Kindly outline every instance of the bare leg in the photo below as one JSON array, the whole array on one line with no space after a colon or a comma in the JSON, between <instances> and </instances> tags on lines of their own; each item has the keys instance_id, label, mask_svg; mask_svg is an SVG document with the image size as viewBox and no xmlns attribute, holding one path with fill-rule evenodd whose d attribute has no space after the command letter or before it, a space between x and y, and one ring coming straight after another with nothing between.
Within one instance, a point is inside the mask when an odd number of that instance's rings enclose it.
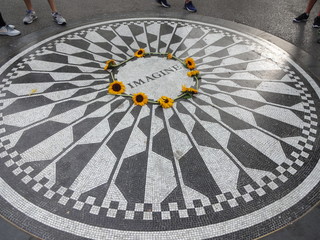
<instances>
[{"instance_id":1,"label":"bare leg","mask_svg":"<svg viewBox=\"0 0 320 240\"><path fill-rule=\"evenodd\" d=\"M306 13L310 14L311 11L314 5L317 1L318 0L309 0L307 7L305 11Z\"/></svg>"},{"instance_id":2,"label":"bare leg","mask_svg":"<svg viewBox=\"0 0 320 240\"><path fill-rule=\"evenodd\" d=\"M27 10L30 10L28 11L32 10L33 12L33 7L31 1L32 0L24 0L25 4L27 8Z\"/></svg>"},{"instance_id":3,"label":"bare leg","mask_svg":"<svg viewBox=\"0 0 320 240\"><path fill-rule=\"evenodd\" d=\"M57 9L55 4L55 0L48 0L48 2L50 6L52 12L57 12Z\"/></svg>"}]
</instances>

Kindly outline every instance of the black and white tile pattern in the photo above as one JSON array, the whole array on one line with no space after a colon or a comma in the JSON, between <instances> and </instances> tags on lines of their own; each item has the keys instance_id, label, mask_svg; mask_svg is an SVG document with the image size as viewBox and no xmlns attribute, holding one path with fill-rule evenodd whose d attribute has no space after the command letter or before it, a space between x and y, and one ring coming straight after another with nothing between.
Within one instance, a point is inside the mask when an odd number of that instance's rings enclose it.
<instances>
[{"instance_id":1,"label":"black and white tile pattern","mask_svg":"<svg viewBox=\"0 0 320 240\"><path fill-rule=\"evenodd\" d=\"M320 89L313 79L280 49L262 40L232 30L209 24L175 19L126 19L95 24L75 29L47 39L24 51L0 69L1 89L0 134L0 196L28 218L44 223L49 229L62 230L59 234L70 233L76 238L111 239L158 239L162 238L197 239L216 237L243 231L260 232L255 229L265 222L263 234L287 223L285 219L271 224L267 221L283 213L310 196L315 189L319 190L319 137L318 126ZM202 76L199 92L193 99L177 101L172 109L165 109L153 104L142 107L135 106L130 99L119 96L108 95L106 90L111 77L103 68L106 60L124 61L133 55L138 48L145 48L147 52L171 52L181 59L191 57L195 59ZM18 218L15 223L26 228ZM120 76L130 78L130 72Z\"/></svg>"}]
</instances>

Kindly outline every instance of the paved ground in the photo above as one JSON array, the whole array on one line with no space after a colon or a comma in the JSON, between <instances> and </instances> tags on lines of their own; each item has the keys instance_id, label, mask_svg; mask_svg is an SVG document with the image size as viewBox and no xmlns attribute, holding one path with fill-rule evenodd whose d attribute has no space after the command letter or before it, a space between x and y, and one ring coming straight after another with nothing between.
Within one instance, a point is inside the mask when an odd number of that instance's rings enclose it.
<instances>
[{"instance_id":1,"label":"paved ground","mask_svg":"<svg viewBox=\"0 0 320 240\"><path fill-rule=\"evenodd\" d=\"M293 1L286 0L280 3L277 1L256 1L253 3L250 1L219 1L207 2L194 2L198 8L197 20L201 19L201 16L215 17L218 22L225 20L243 24L259 30L250 29L254 35L259 35L275 43L286 51L290 52L292 59L299 61L299 64L313 76L320 76L320 46L317 42L319 35L317 31L311 28L312 20L304 24L292 24L292 18L300 14L305 7L306 3L297 0ZM57 1L57 4L68 21L67 27L56 26L52 21L49 15L48 7L46 1L34 1L39 18L34 24L26 26L22 24L22 18L24 14L24 7L20 0L4 0L4 4L1 10L3 15L8 23L13 24L22 32L22 36L11 38L4 37L0 39L0 63L3 64L23 49L26 49L39 40L45 39L55 33L70 29L82 22L87 23L94 22L98 19L105 17L106 19L117 14L120 18L125 17L127 13L142 12L154 13L155 16L160 16L165 13L171 13L181 18L188 17L189 13L185 12L182 8L182 3L178 1L172 1L172 8L168 9L164 9L160 7L152 1L145 0L139 1L121 1L121 5L117 2L107 3L104 1L96 0L92 2L81 0L76 2L72 1ZM302 219L282 230L264 238L267 239L318 239L320 236L317 226L319 220L319 207L317 207L312 212ZM1 234L0 239L30 239L30 236L9 226L3 221L1 221L0 230ZM294 48L285 42L291 43L298 48ZM241 32L243 26L239 25L239 31ZM317 9L312 12L314 16ZM281 39L273 38L273 35ZM259 32L260 29L265 32Z\"/></svg>"},{"instance_id":2,"label":"paved ground","mask_svg":"<svg viewBox=\"0 0 320 240\"><path fill-rule=\"evenodd\" d=\"M320 55L316 41L319 37L318 32L311 27L312 22L319 8L318 3L315 5L314 9L311 13L310 20L305 24L293 24L292 19L304 11L306 2L297 0L291 1L287 0L279 2L275 0L269 1L258 0L254 2L246 0L240 2L235 0L226 2L221 0L217 0L209 3L199 2L195 1L199 15L208 16L232 21L250 26L264 31L281 38L295 45L319 59ZM105 15L112 13L122 14L128 12L139 12L143 11L156 12L160 13L165 11L186 13L182 12L182 1L172 1L172 9L163 9L154 4L153 0L148 0L122 1L121 7L117 2L108 2L97 0L92 3L83 0L79 0L75 5L73 1L56 1L59 8L70 24L83 20L90 21L98 16ZM11 1L5 0L1 11L8 22L14 23L22 31L23 36L36 31L53 25L49 14L48 4L44 1L34 1L35 8L38 12L39 18L38 22L27 27L23 26L22 21L25 9L20 0L13 0ZM7 39L1 39L1 45L11 41Z\"/></svg>"}]
</instances>

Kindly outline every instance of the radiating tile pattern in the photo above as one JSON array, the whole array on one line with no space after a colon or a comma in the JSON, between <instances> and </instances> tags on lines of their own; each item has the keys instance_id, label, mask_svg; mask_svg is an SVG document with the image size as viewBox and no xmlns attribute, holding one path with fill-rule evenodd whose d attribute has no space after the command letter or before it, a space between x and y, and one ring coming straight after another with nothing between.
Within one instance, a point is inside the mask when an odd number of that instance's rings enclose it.
<instances>
[{"instance_id":1,"label":"radiating tile pattern","mask_svg":"<svg viewBox=\"0 0 320 240\"><path fill-rule=\"evenodd\" d=\"M73 220L67 230L62 225L57 229L83 237L82 233L72 231L80 223L96 226L106 229L118 229L124 238L129 230L143 232L141 238L158 238L157 231L165 232L171 230L182 231L198 227L206 227L254 213L276 202L286 205L281 198L294 191L309 175L315 168L319 158L319 89L312 79L281 51L275 47L246 35L216 26L179 20L151 19L133 19L113 22L106 22L70 31L45 41L17 58L16 62L1 71L1 109L0 148L1 163L0 177L15 191L28 201L45 211L37 213L42 218L49 212ZM193 99L177 101L172 109L163 109L155 105L140 107L133 105L130 99L119 96L107 95L106 89L111 77L103 68L106 60L124 61L133 55L138 48L145 48L147 52L171 52L181 59L193 57L202 76L199 92ZM262 234L286 224L285 220L266 224ZM232 233L228 228L219 227L217 236ZM311 191L302 189L298 194L302 200ZM239 228L248 234L248 225L239 223ZM271 210L273 215L280 213L288 208ZM101 235L93 231L90 237L99 239ZM253 237L260 234L252 227ZM262 224L268 217L260 216ZM309 180L318 183L320 177ZM196 238L203 238L200 233Z\"/></svg>"}]
</instances>

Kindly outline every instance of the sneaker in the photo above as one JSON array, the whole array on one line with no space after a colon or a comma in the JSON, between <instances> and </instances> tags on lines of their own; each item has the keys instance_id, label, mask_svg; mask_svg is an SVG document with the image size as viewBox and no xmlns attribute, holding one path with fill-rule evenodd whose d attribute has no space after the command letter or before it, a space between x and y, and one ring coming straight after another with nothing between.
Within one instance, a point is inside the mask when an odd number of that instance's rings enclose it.
<instances>
[{"instance_id":1,"label":"sneaker","mask_svg":"<svg viewBox=\"0 0 320 240\"><path fill-rule=\"evenodd\" d=\"M13 36L15 36L20 35L20 31L19 31L15 29L10 27L10 25L7 25L0 28L0 35Z\"/></svg>"},{"instance_id":2,"label":"sneaker","mask_svg":"<svg viewBox=\"0 0 320 240\"><path fill-rule=\"evenodd\" d=\"M294 22L298 23L307 21L309 17L309 14L305 13L302 14L297 17L293 19L293 23Z\"/></svg>"},{"instance_id":3,"label":"sneaker","mask_svg":"<svg viewBox=\"0 0 320 240\"><path fill-rule=\"evenodd\" d=\"M66 20L57 12L53 13L52 14L53 19L57 24L61 25L65 25L66 24Z\"/></svg>"},{"instance_id":4,"label":"sneaker","mask_svg":"<svg viewBox=\"0 0 320 240\"><path fill-rule=\"evenodd\" d=\"M168 8L172 6L166 2L168 1L166 0L156 0L156 2L157 2L163 6L163 7Z\"/></svg>"},{"instance_id":5,"label":"sneaker","mask_svg":"<svg viewBox=\"0 0 320 240\"><path fill-rule=\"evenodd\" d=\"M320 16L318 16L314 19L313 28L320 28Z\"/></svg>"},{"instance_id":6,"label":"sneaker","mask_svg":"<svg viewBox=\"0 0 320 240\"><path fill-rule=\"evenodd\" d=\"M35 13L36 12L32 10L28 10L26 15L23 20L24 24L31 24L35 19L36 21L37 17Z\"/></svg>"},{"instance_id":7,"label":"sneaker","mask_svg":"<svg viewBox=\"0 0 320 240\"><path fill-rule=\"evenodd\" d=\"M187 11L192 12L196 12L197 10L193 4L192 5L192 1L189 1L187 4L186 2L184 7Z\"/></svg>"}]
</instances>

